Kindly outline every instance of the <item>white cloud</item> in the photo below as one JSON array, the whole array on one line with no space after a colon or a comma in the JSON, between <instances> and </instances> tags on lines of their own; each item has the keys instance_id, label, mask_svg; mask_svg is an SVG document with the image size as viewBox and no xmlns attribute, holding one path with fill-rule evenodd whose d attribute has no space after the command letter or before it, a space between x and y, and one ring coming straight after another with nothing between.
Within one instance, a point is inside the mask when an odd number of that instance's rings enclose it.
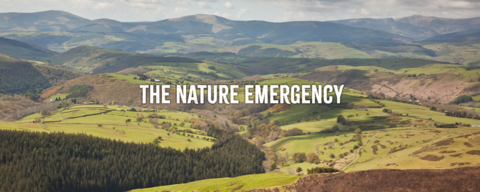
<instances>
[{"instance_id":1,"label":"white cloud","mask_svg":"<svg viewBox=\"0 0 480 192\"><path fill-rule=\"evenodd\" d=\"M184 16L190 14L203 14L216 12L223 17L227 16L238 19L277 21L312 20L322 21L355 18L396 18L414 15L419 15L452 18L463 18L480 17L480 0L0 0L0 12L34 12L50 10L61 10L90 19L107 18L122 21L153 21Z\"/></svg>"},{"instance_id":2,"label":"white cloud","mask_svg":"<svg viewBox=\"0 0 480 192\"><path fill-rule=\"evenodd\" d=\"M207 9L211 9L215 7L212 7L209 3L205 2L197 2L198 7L200 8Z\"/></svg>"},{"instance_id":3,"label":"white cloud","mask_svg":"<svg viewBox=\"0 0 480 192\"><path fill-rule=\"evenodd\" d=\"M229 9L233 8L233 4L230 2L228 1L222 4L222 6L223 6L228 9Z\"/></svg>"},{"instance_id":4,"label":"white cloud","mask_svg":"<svg viewBox=\"0 0 480 192\"><path fill-rule=\"evenodd\" d=\"M215 14L214 15L220 16L223 17L228 17L231 15L227 13L220 13L217 11L213 13Z\"/></svg>"},{"instance_id":5,"label":"white cloud","mask_svg":"<svg viewBox=\"0 0 480 192\"><path fill-rule=\"evenodd\" d=\"M236 17L238 19L249 10L245 8L243 8L239 10Z\"/></svg>"},{"instance_id":6,"label":"white cloud","mask_svg":"<svg viewBox=\"0 0 480 192\"><path fill-rule=\"evenodd\" d=\"M178 1L177 4L179 6L186 7L190 6L190 2L188 1Z\"/></svg>"},{"instance_id":7,"label":"white cloud","mask_svg":"<svg viewBox=\"0 0 480 192\"><path fill-rule=\"evenodd\" d=\"M415 15L433 16L451 18L468 18L480 16L480 0L242 0L249 2L261 2L282 9L286 12L292 11L291 15L278 14L277 18L296 20L300 19L317 20L330 20L371 17L372 18L396 18ZM302 11L305 15L301 15ZM288 20L280 20L283 21L290 21Z\"/></svg>"}]
</instances>

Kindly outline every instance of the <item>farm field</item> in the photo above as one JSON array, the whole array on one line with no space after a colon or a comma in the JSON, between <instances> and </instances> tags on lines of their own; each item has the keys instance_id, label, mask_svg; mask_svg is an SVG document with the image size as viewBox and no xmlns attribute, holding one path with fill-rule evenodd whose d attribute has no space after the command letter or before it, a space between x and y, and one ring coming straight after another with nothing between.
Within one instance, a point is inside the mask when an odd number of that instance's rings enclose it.
<instances>
[{"instance_id":1,"label":"farm field","mask_svg":"<svg viewBox=\"0 0 480 192\"><path fill-rule=\"evenodd\" d=\"M477 128L460 128L452 129L430 128L397 128L372 131L366 131L362 133L363 141L366 145L360 149L359 158L354 164L346 168L346 172L374 169L421 169L454 168L464 166L480 166L480 160L476 151L480 152L480 130ZM343 133L341 134L316 134L288 137L272 142L265 144L265 146L272 148L277 155L292 158L293 153L305 152L306 154L313 153L318 154L321 164L315 164L306 162L300 163L290 160L284 165L278 165L282 173L289 173L289 169L295 170L300 167L304 170L315 167L327 167L331 165L341 170L356 157L357 150L355 146L360 147L357 142L350 141L355 133Z\"/></svg>"},{"instance_id":2,"label":"farm field","mask_svg":"<svg viewBox=\"0 0 480 192\"><path fill-rule=\"evenodd\" d=\"M465 166L480 166L480 161L479 157L480 151L480 130L476 128L436 129L424 128L406 130L390 130L371 132L367 136L375 136L371 140L361 151L362 152L357 162L347 169L348 172L354 171L372 169L442 169L455 168ZM373 152L375 147L377 152Z\"/></svg>"},{"instance_id":3,"label":"farm field","mask_svg":"<svg viewBox=\"0 0 480 192\"><path fill-rule=\"evenodd\" d=\"M344 96L356 99L357 105L361 103L368 107L366 101L378 106L369 107L365 109L349 109L320 105L293 105L287 110L271 114L268 118L272 121L279 121L282 130L289 130L295 128L301 129L305 135L286 137L264 144L267 148L271 148L277 157L285 157L288 161L283 165L277 165L280 172L292 174L300 166L303 171L315 167L327 167L332 166L339 169L343 168L356 157L357 149L360 145L355 141L350 141L355 135L352 131L360 128L360 124L365 126L384 127L378 130L361 130L364 144L371 137L371 139L365 147L361 149L361 154L355 164L349 167L345 171L352 171L387 168L410 169L426 167L433 168L451 168L462 166L480 165L480 161L475 160L476 155L466 156L469 164L454 161L460 159L447 157L430 165L428 161L420 159L427 155L418 152L412 157L413 152L430 146L444 138L450 138L464 134L469 134L480 131L477 127L448 129L442 128L434 128L434 122L449 124L453 123L480 124L480 120L447 116L441 112L433 111L426 107L420 105L384 100L353 97L346 94ZM306 162L294 162L292 155L299 152L314 153L320 158L320 165ZM460 143L475 141L477 137L471 136L466 139L455 139L456 144L452 146L452 150L466 152L468 148ZM349 121L356 122L351 125L343 125L337 122L337 115L341 115ZM343 132L331 133L318 133L337 125ZM383 103L385 108L399 116L393 116L383 111L376 102ZM377 145L378 155L372 152L372 145ZM472 145L472 150L476 150L476 145ZM386 137L390 139L375 141ZM399 161L388 161L393 158ZM393 125L398 128L389 128ZM403 155L401 159L397 154ZM320 117L319 121L315 117Z\"/></svg>"},{"instance_id":4,"label":"farm field","mask_svg":"<svg viewBox=\"0 0 480 192\"><path fill-rule=\"evenodd\" d=\"M156 84L171 84L181 80L184 84L188 83L193 84L193 78L203 79L202 78L213 80L219 78L230 79L234 79L246 77L246 75L240 71L235 66L218 63L211 61L205 61L202 63L182 63L166 62L144 65L140 70L144 71L144 74L149 75L153 79L157 79L161 81L160 83L155 82ZM153 84L154 82L150 82L145 80L139 80L137 74L127 74L139 69L137 68L130 68L121 71L118 73L106 73L115 79L124 80L131 83L140 84ZM141 71L136 73L142 73Z\"/></svg>"},{"instance_id":5,"label":"farm field","mask_svg":"<svg viewBox=\"0 0 480 192\"><path fill-rule=\"evenodd\" d=\"M480 68L476 67L456 64L430 64L422 66L409 68L392 69L384 68L380 66L358 66L338 65L338 70L349 70L353 69L367 71L371 73L376 72L381 72L397 74L411 75L415 75L417 76L421 74L429 75L434 74L444 74L461 75L464 81L478 81L478 78L480 78Z\"/></svg>"},{"instance_id":6,"label":"farm field","mask_svg":"<svg viewBox=\"0 0 480 192\"><path fill-rule=\"evenodd\" d=\"M131 142L142 143L151 143L156 138L160 136L163 140L159 145L163 147L170 147L178 149L210 147L214 142L204 140L203 137L213 139L200 133L199 130L192 129L195 133L186 133L185 137L182 132L175 133L159 128L155 128L152 124L147 122L148 118L136 123L137 114L146 117L153 112L141 112L119 111L128 109L126 107L110 106L105 107L98 105L76 105L63 110L61 110L49 116L44 119L47 123L33 123L33 120L42 118L41 114L33 114L15 122L0 121L1 129L52 132L61 132L77 134L82 133L95 136ZM191 118L195 115L191 113L166 111L160 111L156 114L163 115L168 119L159 119L159 123L165 122L169 122L179 130L187 130L190 126L190 122L184 122L184 117ZM179 126L182 121L185 125L183 127ZM131 119L131 122L126 123L126 119ZM49 122L47 121L60 121L58 122Z\"/></svg>"}]
</instances>

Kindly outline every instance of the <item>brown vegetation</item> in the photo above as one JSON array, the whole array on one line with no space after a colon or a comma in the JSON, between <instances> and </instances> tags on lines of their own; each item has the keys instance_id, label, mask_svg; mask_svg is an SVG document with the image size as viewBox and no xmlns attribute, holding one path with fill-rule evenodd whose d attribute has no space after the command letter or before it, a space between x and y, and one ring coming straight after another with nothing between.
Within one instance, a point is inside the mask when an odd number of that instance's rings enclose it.
<instances>
[{"instance_id":1,"label":"brown vegetation","mask_svg":"<svg viewBox=\"0 0 480 192\"><path fill-rule=\"evenodd\" d=\"M466 168L448 169L434 169L412 170L375 170L361 171L349 173L317 174L301 178L294 184L276 188L264 189L257 189L251 190L248 192L274 192L279 191L281 187L287 191L318 192L332 192L355 191L383 192L386 191L480 191L480 186L478 182L480 179L480 167L464 167Z\"/></svg>"},{"instance_id":2,"label":"brown vegetation","mask_svg":"<svg viewBox=\"0 0 480 192\"><path fill-rule=\"evenodd\" d=\"M57 91L57 90L61 88L61 86L55 86L57 87L50 88L44 91L40 96L42 98L48 98L54 95Z\"/></svg>"},{"instance_id":3,"label":"brown vegetation","mask_svg":"<svg viewBox=\"0 0 480 192\"><path fill-rule=\"evenodd\" d=\"M453 139L454 138L448 138L450 139L446 139L432 144L435 146L444 146L452 144L454 142Z\"/></svg>"},{"instance_id":4,"label":"brown vegetation","mask_svg":"<svg viewBox=\"0 0 480 192\"><path fill-rule=\"evenodd\" d=\"M290 109L290 105L286 104L278 104L274 105L275 106L269 108L269 110L273 113L284 111Z\"/></svg>"},{"instance_id":5,"label":"brown vegetation","mask_svg":"<svg viewBox=\"0 0 480 192\"><path fill-rule=\"evenodd\" d=\"M377 155L378 148L377 145L372 145L371 147L373 150L373 154L376 155Z\"/></svg>"},{"instance_id":6,"label":"brown vegetation","mask_svg":"<svg viewBox=\"0 0 480 192\"><path fill-rule=\"evenodd\" d=\"M472 144L468 142L464 142L464 145L468 147L473 147L473 145Z\"/></svg>"},{"instance_id":7,"label":"brown vegetation","mask_svg":"<svg viewBox=\"0 0 480 192\"><path fill-rule=\"evenodd\" d=\"M446 74L434 74L413 78L409 78L404 75L399 74L381 73L367 73L367 71L355 70L334 71L330 70L328 71L319 71L311 73L300 78L304 79L333 84L344 84L349 87L359 90L383 95L387 97L397 97L406 99L410 99L410 95L414 95L417 99L426 100L437 101L441 103L447 103L454 100L461 95L471 95L479 92L479 89L474 89L480 85L474 82L465 82L462 75ZM438 90L442 90L443 94L439 94Z\"/></svg>"},{"instance_id":8,"label":"brown vegetation","mask_svg":"<svg viewBox=\"0 0 480 192\"><path fill-rule=\"evenodd\" d=\"M439 161L443 159L444 158L443 154L442 156L431 155L427 155L419 159L430 161Z\"/></svg>"},{"instance_id":9,"label":"brown vegetation","mask_svg":"<svg viewBox=\"0 0 480 192\"><path fill-rule=\"evenodd\" d=\"M0 93L0 120L10 120L12 121L34 113L39 113L43 110L44 112L49 113L57 109L55 103L38 103L19 95L5 95Z\"/></svg>"},{"instance_id":10,"label":"brown vegetation","mask_svg":"<svg viewBox=\"0 0 480 192\"><path fill-rule=\"evenodd\" d=\"M466 152L466 154L473 155L480 155L480 150L474 150Z\"/></svg>"},{"instance_id":11,"label":"brown vegetation","mask_svg":"<svg viewBox=\"0 0 480 192\"><path fill-rule=\"evenodd\" d=\"M445 150L443 151L439 151L439 153L454 153L457 151L451 150L452 151Z\"/></svg>"}]
</instances>

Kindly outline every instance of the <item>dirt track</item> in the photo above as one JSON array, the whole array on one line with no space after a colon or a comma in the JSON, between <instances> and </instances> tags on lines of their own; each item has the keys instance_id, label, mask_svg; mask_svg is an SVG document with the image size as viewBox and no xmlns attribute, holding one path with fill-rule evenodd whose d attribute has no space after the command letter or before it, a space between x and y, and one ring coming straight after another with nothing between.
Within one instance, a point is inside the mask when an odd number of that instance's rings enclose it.
<instances>
[{"instance_id":1,"label":"dirt track","mask_svg":"<svg viewBox=\"0 0 480 192\"><path fill-rule=\"evenodd\" d=\"M423 192L438 191L452 192L457 191L480 191L480 167L467 167L455 169L421 170L377 170L361 171L349 173L325 174L318 174L301 178L295 184L284 186L288 191L305 192L316 192L359 191L363 192L368 191L376 191L381 192L392 191L419 191ZM279 189L274 188L272 189L260 189L252 190L249 192L279 192Z\"/></svg>"}]
</instances>

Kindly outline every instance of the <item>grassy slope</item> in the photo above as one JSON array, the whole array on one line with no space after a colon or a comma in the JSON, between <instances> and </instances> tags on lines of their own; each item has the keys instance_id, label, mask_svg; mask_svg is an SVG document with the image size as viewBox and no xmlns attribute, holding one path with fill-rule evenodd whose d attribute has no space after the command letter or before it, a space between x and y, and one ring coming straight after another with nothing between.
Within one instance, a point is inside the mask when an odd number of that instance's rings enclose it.
<instances>
[{"instance_id":1,"label":"grassy slope","mask_svg":"<svg viewBox=\"0 0 480 192\"><path fill-rule=\"evenodd\" d=\"M287 175L283 174L268 173L264 174L247 175L231 178L210 179L192 182L185 184L180 184L157 187L142 189L133 190L133 192L144 192L169 191L181 192L202 191L208 191L229 192L234 189L241 190L264 189L272 187L292 184L298 180L300 176ZM236 188L240 186L243 187Z\"/></svg>"},{"instance_id":2,"label":"grassy slope","mask_svg":"<svg viewBox=\"0 0 480 192\"><path fill-rule=\"evenodd\" d=\"M459 167L451 163L471 163L463 166L480 166L479 156L466 154L467 151L480 149L480 143L475 141L480 141L480 136L458 137L467 133L479 132L478 128L437 129L424 129L418 128L413 130L403 131L380 132L374 133L378 136L371 140L379 140L379 143L386 146L385 149L379 146L377 154L373 154L371 146L375 143L371 142L366 145L362 154L358 160L358 163L348 169L348 171L353 171L369 169L425 169L448 168L454 168ZM419 159L428 155L444 156L443 160L433 161ZM442 146L434 147L434 143L445 140L453 137L453 143ZM393 147L399 148L399 145L408 145L409 147L403 150L388 154ZM464 141L473 144L472 148L465 146ZM444 150L453 152L447 153L439 153ZM453 154L462 154L457 157L452 157ZM390 145L387 140L394 142ZM439 132L432 132L434 130ZM395 164L393 165L386 165L388 164ZM431 150L426 150L428 148Z\"/></svg>"},{"instance_id":3,"label":"grassy slope","mask_svg":"<svg viewBox=\"0 0 480 192\"><path fill-rule=\"evenodd\" d=\"M429 64L424 66L414 67L408 67L397 69L389 69L376 66L355 66L339 65L337 70L347 70L354 69L367 71L372 72L377 69L380 72L387 72L397 74L413 75L414 74L418 75L422 73L427 75L432 74L448 74L461 75L463 76L463 80L468 81L478 81L478 78L480 78L480 68L459 65L457 64Z\"/></svg>"},{"instance_id":4,"label":"grassy slope","mask_svg":"<svg viewBox=\"0 0 480 192\"><path fill-rule=\"evenodd\" d=\"M290 109L280 112L272 114L269 118L271 121L276 120L280 121L282 129L286 130L294 128L300 128L306 133L310 132L315 133L325 129L331 128L332 126L337 125L342 129L357 128L358 125L344 126L336 122L337 115L342 115L351 121L371 121L373 116L386 116L387 114L382 112L382 108L368 108L368 111L354 109L332 108L323 109L323 113L320 105L293 105ZM356 143L349 143L342 146L336 145L335 149L324 149L324 143L337 139L343 143L348 140L354 135L350 132L346 132L346 138L344 133L337 136L333 134L315 134L290 137L285 138L265 144L267 147L272 147L275 152L279 152L283 156L287 151L291 157L295 152L317 153L322 161L338 160L338 154L347 152L350 153ZM386 105L385 107L399 113L404 114L400 118L407 120L415 121L421 119L425 121L430 118L434 121L444 123L450 123L461 122L471 124L480 124L480 121L471 119L450 117L441 112L431 111L429 108L418 105L404 103L384 100L378 100ZM367 106L376 106L377 104L368 99L364 98L366 96L355 93L351 90L344 93L342 99L343 102L350 102ZM290 162L279 169L285 173L289 167L295 168L299 166L304 170L318 165L307 163L294 163ZM288 83L295 80L289 79L276 79L274 80L263 81L267 84L270 82ZM383 125L387 127L390 123L383 120L376 120L374 125ZM459 132L471 131L471 128L460 129L450 129ZM316 117L320 115L320 121L308 121L312 117ZM369 135L373 135L380 131L367 131ZM318 154L315 150L316 145L321 145ZM333 153L337 158L332 159L329 155ZM448 167L450 162L442 164L444 167ZM405 135L407 131L397 131ZM412 128L408 129L423 130L422 128ZM356 170L365 170L363 166ZM301 84L307 82L297 82L294 84ZM414 141L422 142L418 138ZM353 115L353 117L346 117L349 115ZM301 122L303 118L307 121ZM408 113L408 117L404 116ZM319 113L314 114L315 111ZM325 162L322 166L326 165Z\"/></svg>"},{"instance_id":5,"label":"grassy slope","mask_svg":"<svg viewBox=\"0 0 480 192\"><path fill-rule=\"evenodd\" d=\"M159 145L163 147L170 147L178 149L191 148L201 148L210 146L214 143L201 139L203 135L194 134L194 138L184 136L171 133L169 137L167 131L162 129L155 129L151 124L144 121L140 122L134 122L137 116L137 112L123 112L117 110L126 109L123 107L110 106L106 109L99 105L77 105L65 110L61 110L44 119L47 121L55 121L62 120L61 122L47 123L44 128L41 124L31 123L35 118L41 118L40 114L33 114L24 118L17 122L0 122L2 129L56 132L60 131L68 133L84 133L96 136L132 142L143 143L151 143L156 137L160 136L165 140ZM168 116L172 119L159 119L159 123L168 122L180 124L186 116L190 117L194 114L181 112L162 111L157 113ZM76 117L92 114L101 113L115 108L117 111L113 111L108 113L72 119L67 118ZM180 130L188 128L191 124L186 122L184 127L179 127ZM138 114L146 116L150 113L144 112L138 112ZM132 122L127 125L124 121L131 118ZM188 138L192 142L187 142ZM97 126L101 123L101 127ZM196 138L198 135L200 139ZM179 121L176 120L178 117Z\"/></svg>"},{"instance_id":6,"label":"grassy slope","mask_svg":"<svg viewBox=\"0 0 480 192\"><path fill-rule=\"evenodd\" d=\"M214 50L212 51L219 52L234 52L240 50L238 53L240 54L252 56L267 56L266 49L269 49L268 55L275 56L279 57L285 54L288 54L290 58L305 58L303 57L314 58L339 59L344 58L373 58L373 57L364 52L351 48L345 46L340 43L320 42L310 42L306 43L303 43L287 45L263 44L255 44L240 46L227 47ZM253 51L249 51L246 49L252 46L257 46L260 48Z\"/></svg>"},{"instance_id":7,"label":"grassy slope","mask_svg":"<svg viewBox=\"0 0 480 192\"><path fill-rule=\"evenodd\" d=\"M437 55L434 59L439 61L443 61L463 64L467 65L480 66L479 62L480 60L480 56L479 52L480 48L480 44L475 44L453 43L419 43L424 47L431 50L435 51Z\"/></svg>"},{"instance_id":8,"label":"grassy slope","mask_svg":"<svg viewBox=\"0 0 480 192\"><path fill-rule=\"evenodd\" d=\"M2 54L0 54L0 62L14 62L18 61L18 60L8 55Z\"/></svg>"},{"instance_id":9,"label":"grassy slope","mask_svg":"<svg viewBox=\"0 0 480 192\"><path fill-rule=\"evenodd\" d=\"M312 59L290 58L277 58L257 57L253 57L236 64L243 68L250 75L260 74L262 75L276 73L310 72L315 69L322 67L334 65L363 66L375 66L390 69L415 68L431 64L439 63L437 61L417 59L335 59L331 60L321 59Z\"/></svg>"},{"instance_id":10,"label":"grassy slope","mask_svg":"<svg viewBox=\"0 0 480 192\"><path fill-rule=\"evenodd\" d=\"M43 60L48 57L53 55L57 53L54 52L39 46L29 44L15 40L10 39L6 38L0 37L0 53L7 55L9 55L19 59L36 60Z\"/></svg>"},{"instance_id":11,"label":"grassy slope","mask_svg":"<svg viewBox=\"0 0 480 192\"><path fill-rule=\"evenodd\" d=\"M201 61L192 59L173 57L163 57L144 54L134 53L118 50L106 49L90 46L79 46L68 51L48 58L52 65L59 65L67 68L76 69L88 73L104 73L115 72L132 67L151 65L160 65L163 63L173 63L177 64L184 63L201 63Z\"/></svg>"}]
</instances>

